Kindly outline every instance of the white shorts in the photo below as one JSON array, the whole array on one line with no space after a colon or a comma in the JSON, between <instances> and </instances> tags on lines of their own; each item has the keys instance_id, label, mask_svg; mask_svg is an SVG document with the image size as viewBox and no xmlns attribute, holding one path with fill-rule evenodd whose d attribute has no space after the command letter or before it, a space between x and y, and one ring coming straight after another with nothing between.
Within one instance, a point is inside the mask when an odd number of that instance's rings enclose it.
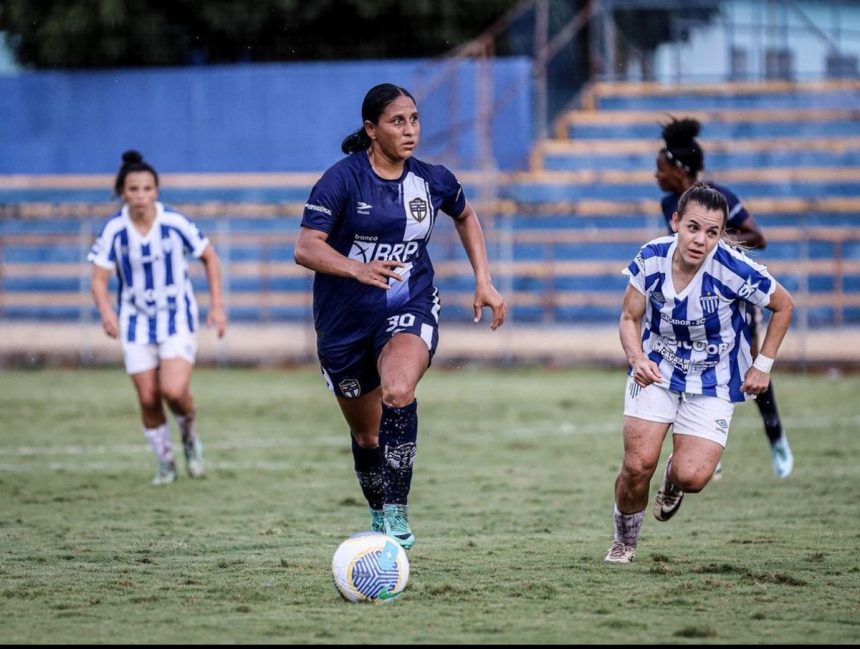
<instances>
[{"instance_id":1,"label":"white shorts","mask_svg":"<svg viewBox=\"0 0 860 649\"><path fill-rule=\"evenodd\" d=\"M123 350L126 370L128 374L135 374L153 369L158 366L160 359L183 358L193 365L196 357L197 343L194 334L187 333L171 336L160 343L150 344L144 344L123 342Z\"/></svg>"},{"instance_id":2,"label":"white shorts","mask_svg":"<svg viewBox=\"0 0 860 649\"><path fill-rule=\"evenodd\" d=\"M725 448L729 429L734 410L734 403L717 397L698 394L680 393L668 390L655 384L642 388L632 378L628 377L625 394L624 415L650 421L673 424L673 434L691 435L713 441Z\"/></svg>"}]
</instances>

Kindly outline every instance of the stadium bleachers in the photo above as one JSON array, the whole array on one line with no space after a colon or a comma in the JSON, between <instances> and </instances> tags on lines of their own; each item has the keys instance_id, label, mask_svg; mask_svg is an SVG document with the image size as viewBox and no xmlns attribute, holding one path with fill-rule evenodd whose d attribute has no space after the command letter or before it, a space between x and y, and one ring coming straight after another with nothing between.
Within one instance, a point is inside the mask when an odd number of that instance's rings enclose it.
<instances>
[{"instance_id":1,"label":"stadium bleachers","mask_svg":"<svg viewBox=\"0 0 860 649\"><path fill-rule=\"evenodd\" d=\"M860 325L860 84L848 82L670 88L646 85L598 84L583 98L583 107L559 117L552 138L535 143L529 171L497 174L491 179L474 170L456 170L483 220L496 283L505 291L515 322L558 324L616 322L625 282L620 272L642 242L664 232L654 171L661 123L669 114L701 119L706 177L729 184L742 198L770 240L766 251L754 253L793 291L811 326ZM310 322L311 273L293 264L293 247L304 202L317 174L163 174L162 199L193 218L215 243L224 262L224 282L232 320L253 322ZM110 196L111 176L0 177L0 316L5 319L95 321L85 256L104 219L117 208ZM473 285L471 269L450 222L442 218L431 247L444 304L461 306L442 310L448 320L469 320ZM206 302L202 266L193 265L204 310Z\"/></svg>"}]
</instances>

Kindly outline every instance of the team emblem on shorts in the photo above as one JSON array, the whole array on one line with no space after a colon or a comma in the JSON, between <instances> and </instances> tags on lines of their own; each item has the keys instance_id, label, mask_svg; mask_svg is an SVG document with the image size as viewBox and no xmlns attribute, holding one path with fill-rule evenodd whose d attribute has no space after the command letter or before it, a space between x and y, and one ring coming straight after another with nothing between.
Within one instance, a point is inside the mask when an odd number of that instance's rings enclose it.
<instances>
[{"instance_id":1,"label":"team emblem on shorts","mask_svg":"<svg viewBox=\"0 0 860 649\"><path fill-rule=\"evenodd\" d=\"M344 396L348 398L355 398L361 395L361 388L359 383L356 379L346 378L340 381L338 385Z\"/></svg>"},{"instance_id":2,"label":"team emblem on shorts","mask_svg":"<svg viewBox=\"0 0 860 649\"><path fill-rule=\"evenodd\" d=\"M391 467L395 469L399 469L412 468L416 452L416 443L407 443L399 446L385 446L384 453L385 462Z\"/></svg>"},{"instance_id":3,"label":"team emblem on shorts","mask_svg":"<svg viewBox=\"0 0 860 649\"><path fill-rule=\"evenodd\" d=\"M413 218L419 222L423 221L428 212L426 201L419 197L416 197L409 202L409 207Z\"/></svg>"}]
</instances>

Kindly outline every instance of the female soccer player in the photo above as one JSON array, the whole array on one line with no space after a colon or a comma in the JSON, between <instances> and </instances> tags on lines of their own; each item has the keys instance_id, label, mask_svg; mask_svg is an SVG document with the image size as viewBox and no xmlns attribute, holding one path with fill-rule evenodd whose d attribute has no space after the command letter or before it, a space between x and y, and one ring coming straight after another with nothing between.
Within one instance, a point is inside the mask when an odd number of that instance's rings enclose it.
<instances>
[{"instance_id":1,"label":"female soccer player","mask_svg":"<svg viewBox=\"0 0 860 649\"><path fill-rule=\"evenodd\" d=\"M152 484L163 485L175 482L177 474L169 427L162 402L166 401L179 426L188 474L194 478L202 476L204 469L201 443L196 432L194 399L190 391L190 380L196 352L196 332L198 328L198 309L188 272L186 252L200 259L205 266L210 292L210 307L206 323L216 328L219 337L223 336L227 322L222 299L220 264L213 246L187 218L158 202L158 172L136 151L126 151L113 188L124 205L107 223L88 255L92 268L92 293L106 334L122 341L126 369L137 391L145 435L160 463ZM108 281L114 269L118 278L118 312L109 299Z\"/></svg>"},{"instance_id":2,"label":"female soccer player","mask_svg":"<svg viewBox=\"0 0 860 649\"><path fill-rule=\"evenodd\" d=\"M791 321L793 306L791 295L761 266L722 240L728 217L727 202L720 192L699 182L683 193L671 221L677 234L656 239L645 244L624 272L629 276L619 327L621 341L630 366L624 403L624 462L615 484L615 539L606 556L606 562L628 563L633 560L648 499L650 481L656 469L665 435L673 426L673 447L654 505L655 518L666 522L679 510L685 492L700 492L710 480L725 447L735 404L763 393L769 384L771 367ZM751 306L766 307L773 312L760 353L752 364L746 310Z\"/></svg>"},{"instance_id":3,"label":"female soccer player","mask_svg":"<svg viewBox=\"0 0 860 649\"><path fill-rule=\"evenodd\" d=\"M437 346L440 303L427 245L440 210L452 217L476 278L474 322L480 321L483 306L492 309L492 330L502 325L508 308L492 283L481 225L456 178L448 169L412 157L420 138L420 122L415 100L406 89L387 83L369 89L362 104L363 126L343 140L342 150L349 155L329 168L315 185L306 204L295 251L296 263L315 271L313 297L317 347L322 372L350 428L355 472L371 512L371 529L393 535L405 549L416 541L407 516L407 499L410 489L418 429L416 387L430 364Z\"/></svg>"},{"instance_id":4,"label":"female soccer player","mask_svg":"<svg viewBox=\"0 0 860 649\"><path fill-rule=\"evenodd\" d=\"M673 120L664 125L662 135L666 146L658 152L656 178L660 189L666 192L661 201L662 210L670 235L672 232L672 216L677 209L679 196L696 182L703 167L704 154L696 138L700 130L700 123L692 119ZM762 418L771 449L772 467L778 478L787 478L793 470L793 455L778 412L773 386L769 383L767 389L755 399ZM729 212L726 228L731 239L747 249L763 249L767 246L766 240L756 221L736 195L728 188L712 182L705 183L720 192L726 199ZM751 349L754 356L759 350L759 327L761 320L761 311L757 308L751 308L747 311L752 339ZM715 470L715 479L720 476L720 464Z\"/></svg>"}]
</instances>

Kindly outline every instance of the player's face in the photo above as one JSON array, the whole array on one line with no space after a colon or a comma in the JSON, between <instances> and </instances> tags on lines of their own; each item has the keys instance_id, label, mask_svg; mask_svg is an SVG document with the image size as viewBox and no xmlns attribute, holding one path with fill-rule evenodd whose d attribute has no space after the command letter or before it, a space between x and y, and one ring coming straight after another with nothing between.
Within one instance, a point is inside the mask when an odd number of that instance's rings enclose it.
<instances>
[{"instance_id":1,"label":"player's face","mask_svg":"<svg viewBox=\"0 0 860 649\"><path fill-rule=\"evenodd\" d=\"M420 124L417 109L413 100L407 96L401 95L388 105L376 124L369 122L365 123L368 134L376 147L390 160L404 160L412 156L414 150L418 144L420 136Z\"/></svg>"},{"instance_id":2,"label":"player's face","mask_svg":"<svg viewBox=\"0 0 860 649\"><path fill-rule=\"evenodd\" d=\"M712 210L694 202L688 202L683 216L679 216L677 212L673 215L673 228L678 234L678 241L675 255L675 259L680 261L682 267L689 269L697 269L717 244L723 234L725 219L723 212L719 210Z\"/></svg>"},{"instance_id":3,"label":"player's face","mask_svg":"<svg viewBox=\"0 0 860 649\"><path fill-rule=\"evenodd\" d=\"M129 207L129 210L136 215L141 215L150 209L155 203L158 197L158 188L153 174L147 171L128 172L124 183L121 197Z\"/></svg>"},{"instance_id":4,"label":"player's face","mask_svg":"<svg viewBox=\"0 0 860 649\"><path fill-rule=\"evenodd\" d=\"M685 188L684 184L685 176L684 172L668 160L663 152L657 155L655 177L659 186L662 191L675 193L679 195L683 192Z\"/></svg>"}]
</instances>

